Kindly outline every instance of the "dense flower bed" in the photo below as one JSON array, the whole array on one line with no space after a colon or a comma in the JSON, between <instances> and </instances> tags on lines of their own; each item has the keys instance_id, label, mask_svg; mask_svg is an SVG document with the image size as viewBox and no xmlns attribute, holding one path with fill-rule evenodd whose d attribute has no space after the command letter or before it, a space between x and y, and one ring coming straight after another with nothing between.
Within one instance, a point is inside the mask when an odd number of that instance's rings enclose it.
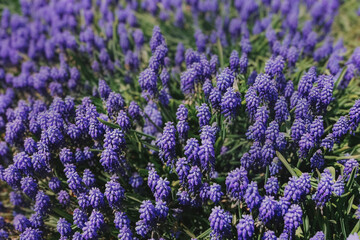
<instances>
[{"instance_id":1,"label":"dense flower bed","mask_svg":"<svg viewBox=\"0 0 360 240\"><path fill-rule=\"evenodd\" d=\"M126 0L21 0L19 5L15 0L2 10L0 28L0 201L0 239L126 239L313 239L359 239L360 223L359 194L360 124L360 48L347 48L342 39L335 39L331 30L342 4L341 0L225 0Z\"/></svg>"}]
</instances>

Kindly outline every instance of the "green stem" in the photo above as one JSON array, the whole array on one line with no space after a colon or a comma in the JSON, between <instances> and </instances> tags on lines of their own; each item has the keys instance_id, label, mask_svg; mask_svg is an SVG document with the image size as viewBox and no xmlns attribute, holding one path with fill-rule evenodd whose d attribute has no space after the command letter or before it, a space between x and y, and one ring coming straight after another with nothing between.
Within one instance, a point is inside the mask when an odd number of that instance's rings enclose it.
<instances>
[{"instance_id":1,"label":"green stem","mask_svg":"<svg viewBox=\"0 0 360 240\"><path fill-rule=\"evenodd\" d=\"M225 67L224 66L224 61L223 50L219 37L217 40L217 45L218 51L220 62L221 68Z\"/></svg>"},{"instance_id":2,"label":"green stem","mask_svg":"<svg viewBox=\"0 0 360 240\"><path fill-rule=\"evenodd\" d=\"M325 159L334 160L350 159L359 159L360 157L360 155L354 155L352 156L339 156L341 157L333 156L324 156Z\"/></svg>"}]
</instances>

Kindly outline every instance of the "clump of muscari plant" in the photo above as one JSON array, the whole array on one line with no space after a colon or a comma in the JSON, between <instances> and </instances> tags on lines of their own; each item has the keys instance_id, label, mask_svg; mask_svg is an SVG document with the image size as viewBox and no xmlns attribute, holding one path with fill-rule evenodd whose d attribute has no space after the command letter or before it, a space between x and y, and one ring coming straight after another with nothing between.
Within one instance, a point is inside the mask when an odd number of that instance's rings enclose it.
<instances>
[{"instance_id":1,"label":"clump of muscari plant","mask_svg":"<svg viewBox=\"0 0 360 240\"><path fill-rule=\"evenodd\" d=\"M27 239L321 239L345 238L359 231L359 184L358 177L360 105L359 94L360 48L347 48L342 39L335 39L331 27L343 5L339 0L301 1L278 0L262 1L115 1L20 1L20 15L7 8L2 9L0 29L0 164L1 196L0 239L14 238Z\"/></svg>"}]
</instances>

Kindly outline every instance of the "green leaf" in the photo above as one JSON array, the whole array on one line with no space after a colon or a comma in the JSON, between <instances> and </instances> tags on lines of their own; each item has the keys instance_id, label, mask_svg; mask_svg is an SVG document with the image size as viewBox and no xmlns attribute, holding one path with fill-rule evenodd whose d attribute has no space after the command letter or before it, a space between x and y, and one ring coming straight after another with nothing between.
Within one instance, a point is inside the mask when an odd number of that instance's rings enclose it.
<instances>
[{"instance_id":1,"label":"green leaf","mask_svg":"<svg viewBox=\"0 0 360 240\"><path fill-rule=\"evenodd\" d=\"M224 184L226 179L225 177L218 177L214 179L215 182L220 184Z\"/></svg>"},{"instance_id":2,"label":"green leaf","mask_svg":"<svg viewBox=\"0 0 360 240\"><path fill-rule=\"evenodd\" d=\"M345 238L346 237L347 237L345 225L344 220L344 218L341 218L340 221L342 232Z\"/></svg>"},{"instance_id":3,"label":"green leaf","mask_svg":"<svg viewBox=\"0 0 360 240\"><path fill-rule=\"evenodd\" d=\"M360 226L360 219L354 227L352 231L351 230L351 234L353 234L359 232Z\"/></svg>"},{"instance_id":4,"label":"green leaf","mask_svg":"<svg viewBox=\"0 0 360 240\"><path fill-rule=\"evenodd\" d=\"M129 194L125 194L126 198L130 199L139 203L142 203L142 200L141 200L136 197Z\"/></svg>"},{"instance_id":5,"label":"green leaf","mask_svg":"<svg viewBox=\"0 0 360 240\"><path fill-rule=\"evenodd\" d=\"M347 214L350 214L352 206L355 196L356 195L351 195L353 196L349 199L348 203Z\"/></svg>"},{"instance_id":6,"label":"green leaf","mask_svg":"<svg viewBox=\"0 0 360 240\"><path fill-rule=\"evenodd\" d=\"M280 152L276 151L276 154L277 156L287 169L290 173L292 176L296 176L296 177L298 176L294 171L293 169L288 162L283 156Z\"/></svg>"},{"instance_id":7,"label":"green leaf","mask_svg":"<svg viewBox=\"0 0 360 240\"><path fill-rule=\"evenodd\" d=\"M218 37L217 44L217 45L219 57L221 67L225 66L224 65L224 59L222 45L219 38Z\"/></svg>"},{"instance_id":8,"label":"green leaf","mask_svg":"<svg viewBox=\"0 0 360 240\"><path fill-rule=\"evenodd\" d=\"M112 128L117 128L121 129L121 127L120 126L110 122L104 120L98 117L97 119L102 123Z\"/></svg>"},{"instance_id":9,"label":"green leaf","mask_svg":"<svg viewBox=\"0 0 360 240\"><path fill-rule=\"evenodd\" d=\"M91 152L102 152L104 150L96 149L90 149Z\"/></svg>"},{"instance_id":10,"label":"green leaf","mask_svg":"<svg viewBox=\"0 0 360 240\"><path fill-rule=\"evenodd\" d=\"M194 238L197 236L193 235L195 234L191 232L185 225L181 224L183 228L183 230L189 237Z\"/></svg>"},{"instance_id":11,"label":"green leaf","mask_svg":"<svg viewBox=\"0 0 360 240\"><path fill-rule=\"evenodd\" d=\"M157 138L155 136L149 135L142 132L130 129L129 131L133 132L142 136L144 136L151 139L155 140Z\"/></svg>"},{"instance_id":12,"label":"green leaf","mask_svg":"<svg viewBox=\"0 0 360 240\"><path fill-rule=\"evenodd\" d=\"M239 149L240 146L244 144L240 142L241 143L239 143L233 147L228 151L227 150L227 154L231 154L232 153L238 149Z\"/></svg>"},{"instance_id":13,"label":"green leaf","mask_svg":"<svg viewBox=\"0 0 360 240\"><path fill-rule=\"evenodd\" d=\"M302 171L301 171L297 168L293 168L294 172L298 175L296 176L301 176L303 174Z\"/></svg>"},{"instance_id":14,"label":"green leaf","mask_svg":"<svg viewBox=\"0 0 360 240\"><path fill-rule=\"evenodd\" d=\"M342 71L339 77L336 81L334 85L334 89L337 89L339 84L343 78L346 72L347 68L346 66L345 66Z\"/></svg>"},{"instance_id":15,"label":"green leaf","mask_svg":"<svg viewBox=\"0 0 360 240\"><path fill-rule=\"evenodd\" d=\"M211 232L211 228L208 228L208 229L197 237L197 239L203 239L210 235Z\"/></svg>"},{"instance_id":16,"label":"green leaf","mask_svg":"<svg viewBox=\"0 0 360 240\"><path fill-rule=\"evenodd\" d=\"M141 174L139 175L147 176L149 171L146 169L140 168L142 169L138 169L138 172Z\"/></svg>"},{"instance_id":17,"label":"green leaf","mask_svg":"<svg viewBox=\"0 0 360 240\"><path fill-rule=\"evenodd\" d=\"M265 179L265 183L266 185L269 175L269 166L266 167Z\"/></svg>"},{"instance_id":18,"label":"green leaf","mask_svg":"<svg viewBox=\"0 0 360 240\"><path fill-rule=\"evenodd\" d=\"M331 166L332 167L327 167L327 168L330 172L333 178L335 179L336 175L335 174L335 168Z\"/></svg>"},{"instance_id":19,"label":"green leaf","mask_svg":"<svg viewBox=\"0 0 360 240\"><path fill-rule=\"evenodd\" d=\"M318 175L319 178L319 182L321 178L321 174L319 170L318 169L317 167L316 170L316 171Z\"/></svg>"},{"instance_id":20,"label":"green leaf","mask_svg":"<svg viewBox=\"0 0 360 240\"><path fill-rule=\"evenodd\" d=\"M355 180L355 176L357 171L357 167L354 167L352 171L349 179L346 185L346 188L350 190L351 189L353 185Z\"/></svg>"},{"instance_id":21,"label":"green leaf","mask_svg":"<svg viewBox=\"0 0 360 240\"><path fill-rule=\"evenodd\" d=\"M304 235L305 237L308 233L309 229L309 217L310 216L306 215L304 221L303 220L304 224L303 222L304 230Z\"/></svg>"},{"instance_id":22,"label":"green leaf","mask_svg":"<svg viewBox=\"0 0 360 240\"><path fill-rule=\"evenodd\" d=\"M53 208L52 211L59 215L61 217L65 218L66 220L71 222L72 220L72 215L71 215L65 211L61 209L57 208Z\"/></svg>"},{"instance_id":23,"label":"green leaf","mask_svg":"<svg viewBox=\"0 0 360 240\"><path fill-rule=\"evenodd\" d=\"M341 198L344 198L351 194L350 192L347 192L343 194L339 197Z\"/></svg>"},{"instance_id":24,"label":"green leaf","mask_svg":"<svg viewBox=\"0 0 360 240\"><path fill-rule=\"evenodd\" d=\"M156 151L160 151L159 150L156 146L151 145L151 144L146 142L142 142L145 146L152 150Z\"/></svg>"}]
</instances>

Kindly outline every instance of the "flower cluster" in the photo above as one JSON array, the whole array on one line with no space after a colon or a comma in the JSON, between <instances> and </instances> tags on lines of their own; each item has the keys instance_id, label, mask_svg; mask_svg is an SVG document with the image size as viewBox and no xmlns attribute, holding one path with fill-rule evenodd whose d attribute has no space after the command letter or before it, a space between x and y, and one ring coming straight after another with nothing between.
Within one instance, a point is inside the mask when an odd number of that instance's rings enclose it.
<instances>
[{"instance_id":1,"label":"flower cluster","mask_svg":"<svg viewBox=\"0 0 360 240\"><path fill-rule=\"evenodd\" d=\"M337 0L307 0L217 1L146 0L136 1L46 0L3 3L0 24L0 208L0 239L124 239L223 239L345 239L346 235L357 230L360 216L358 192L360 102L359 98L360 48L347 49L348 40L335 40L339 14L345 11L350 4Z\"/></svg>"}]
</instances>

